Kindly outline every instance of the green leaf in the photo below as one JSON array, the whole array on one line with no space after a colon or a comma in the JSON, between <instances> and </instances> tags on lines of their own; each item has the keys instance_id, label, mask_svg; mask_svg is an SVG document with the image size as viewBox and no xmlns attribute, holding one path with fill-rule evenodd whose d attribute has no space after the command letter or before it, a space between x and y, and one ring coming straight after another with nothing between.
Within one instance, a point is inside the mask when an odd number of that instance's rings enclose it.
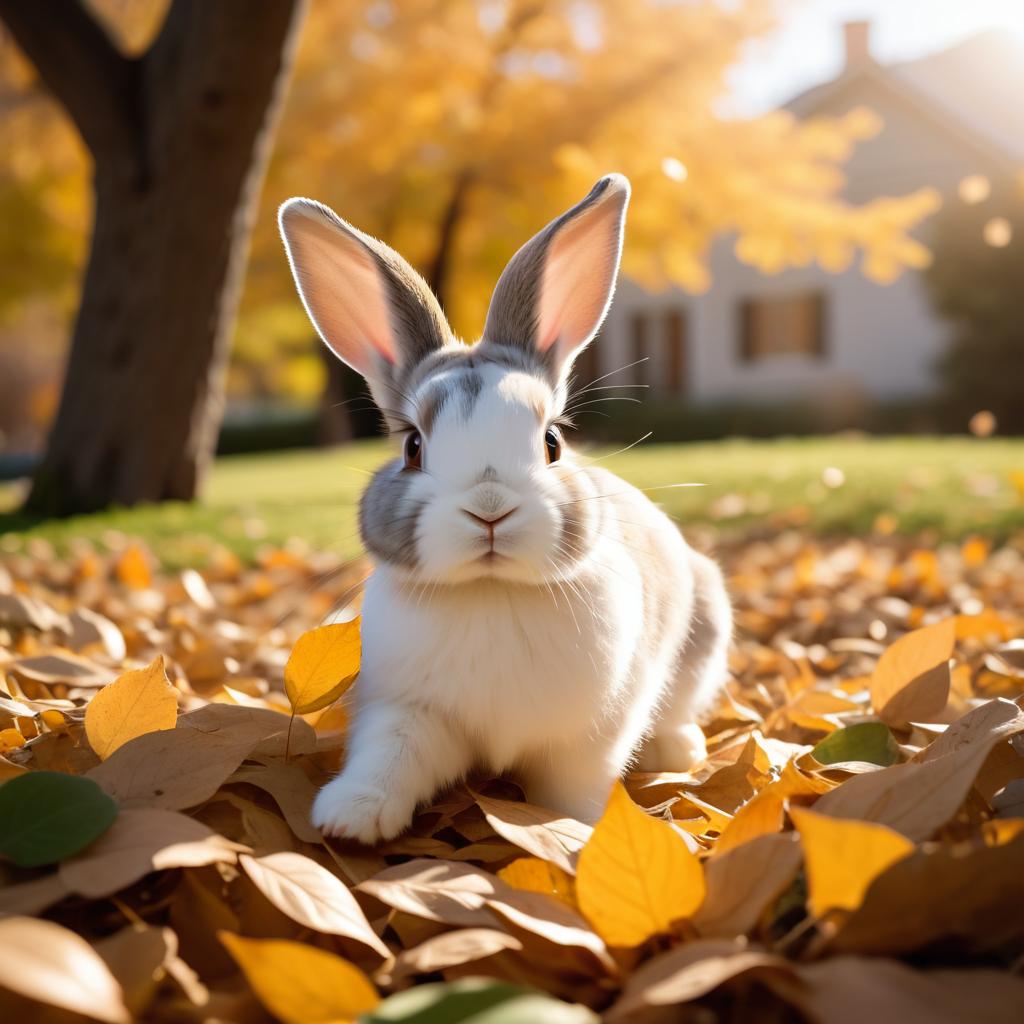
<instances>
[{"instance_id":1,"label":"green leaf","mask_svg":"<svg viewBox=\"0 0 1024 1024\"><path fill-rule=\"evenodd\" d=\"M17 776L0 787L0 854L21 867L35 867L58 862L76 854L98 838L111 826L118 814L118 804L92 780L59 772L35 771Z\"/></svg>"},{"instance_id":2,"label":"green leaf","mask_svg":"<svg viewBox=\"0 0 1024 1024\"><path fill-rule=\"evenodd\" d=\"M833 764L843 762L865 762L885 767L895 764L899 759L899 748L888 727L882 722L866 722L852 725L835 731L815 746L811 753L820 764Z\"/></svg>"},{"instance_id":3,"label":"green leaf","mask_svg":"<svg viewBox=\"0 0 1024 1024\"><path fill-rule=\"evenodd\" d=\"M360 1017L359 1024L391 1024L396 1021L405 1024L597 1024L599 1018L583 1005L565 1003L521 987L484 978L466 978L450 983L426 984L398 993L385 1000L373 1011Z\"/></svg>"}]
</instances>

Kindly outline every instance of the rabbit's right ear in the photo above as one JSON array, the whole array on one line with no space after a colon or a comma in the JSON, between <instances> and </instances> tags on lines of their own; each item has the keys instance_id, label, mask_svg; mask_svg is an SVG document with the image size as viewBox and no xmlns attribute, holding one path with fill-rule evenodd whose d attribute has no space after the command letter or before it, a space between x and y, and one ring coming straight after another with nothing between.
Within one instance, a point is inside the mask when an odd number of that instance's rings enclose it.
<instances>
[{"instance_id":1,"label":"rabbit's right ear","mask_svg":"<svg viewBox=\"0 0 1024 1024\"><path fill-rule=\"evenodd\" d=\"M419 274L394 250L342 220L329 208L310 199L294 198L285 202L279 210L279 225L298 291L308 314L321 338L340 358L367 379L379 406L394 405L394 396L385 394L408 368L451 340L451 333L438 302Z\"/></svg>"}]
</instances>

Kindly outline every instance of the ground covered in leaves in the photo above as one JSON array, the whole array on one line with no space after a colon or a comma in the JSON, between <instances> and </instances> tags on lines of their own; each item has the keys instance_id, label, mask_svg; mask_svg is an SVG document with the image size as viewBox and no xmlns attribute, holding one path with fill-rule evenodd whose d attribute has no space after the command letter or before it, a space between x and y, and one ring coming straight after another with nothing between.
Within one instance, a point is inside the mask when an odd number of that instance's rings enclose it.
<instances>
[{"instance_id":1,"label":"ground covered in leaves","mask_svg":"<svg viewBox=\"0 0 1024 1024\"><path fill-rule=\"evenodd\" d=\"M312 796L345 756L345 691L358 665L357 620L296 641L335 608L356 616L362 567L296 547L265 550L254 567L212 548L198 571L157 572L148 551L117 535L59 558L38 539L0 564L0 1015L5 1020L281 1021L297 1024L362 1020L498 1023L713 1021L1020 1021L1024 1009L1024 539L993 550L982 538L937 547L897 537L824 542L793 531L719 550L737 607L737 639L728 691L706 726L709 760L686 774L631 774L595 828L525 804L512 781L475 778L419 814L410 833L376 850L323 841L307 820Z\"/></svg>"}]
</instances>

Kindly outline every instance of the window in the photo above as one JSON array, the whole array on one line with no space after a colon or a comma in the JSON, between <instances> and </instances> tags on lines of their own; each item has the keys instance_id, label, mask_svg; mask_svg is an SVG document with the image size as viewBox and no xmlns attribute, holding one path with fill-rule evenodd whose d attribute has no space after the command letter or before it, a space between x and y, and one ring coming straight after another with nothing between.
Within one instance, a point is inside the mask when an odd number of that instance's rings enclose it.
<instances>
[{"instance_id":1,"label":"window","mask_svg":"<svg viewBox=\"0 0 1024 1024\"><path fill-rule=\"evenodd\" d=\"M686 323L683 311L676 309L668 309L664 315L664 364L665 370L664 387L667 392L674 395L681 395L686 391L688 382Z\"/></svg>"},{"instance_id":2,"label":"window","mask_svg":"<svg viewBox=\"0 0 1024 1024\"><path fill-rule=\"evenodd\" d=\"M781 355L801 355L822 359L825 355L825 297L819 293L805 293L797 295L747 300L740 304L740 356L744 362L753 362Z\"/></svg>"},{"instance_id":3,"label":"window","mask_svg":"<svg viewBox=\"0 0 1024 1024\"><path fill-rule=\"evenodd\" d=\"M635 310L630 319L630 362L634 363L633 378L635 383L649 385L652 393L664 395L680 395L685 392L688 382L686 323L685 312L677 307L661 310Z\"/></svg>"},{"instance_id":4,"label":"window","mask_svg":"<svg viewBox=\"0 0 1024 1024\"><path fill-rule=\"evenodd\" d=\"M650 370L649 319L648 314L638 310L633 313L631 319L631 355L630 362L634 363L633 369L634 381L639 384L649 384L651 375Z\"/></svg>"}]
</instances>

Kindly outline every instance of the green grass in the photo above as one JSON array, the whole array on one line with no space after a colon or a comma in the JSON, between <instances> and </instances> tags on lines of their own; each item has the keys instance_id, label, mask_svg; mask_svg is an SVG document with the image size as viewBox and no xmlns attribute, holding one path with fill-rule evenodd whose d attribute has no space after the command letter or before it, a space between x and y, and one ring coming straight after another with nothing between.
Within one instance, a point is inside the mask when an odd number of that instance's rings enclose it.
<instances>
[{"instance_id":1,"label":"green grass","mask_svg":"<svg viewBox=\"0 0 1024 1024\"><path fill-rule=\"evenodd\" d=\"M682 445L643 444L624 453L591 452L605 466L643 488L685 526L710 523L720 530L777 529L792 523L822 533L867 533L885 513L899 532L916 533L927 530L952 539L976 532L1000 539L1024 528L1024 441L1007 439L830 437L765 441L740 440ZM16 514L17 488L0 487L0 552L18 550L36 536L63 546L79 536L101 543L112 529L145 539L168 566L203 562L213 536L247 559L261 546L300 537L312 546L354 556L359 550L354 507L371 471L387 456L389 446L376 440L329 451L307 451L221 458L214 467L203 502L192 505L177 503L34 524ZM837 482L829 467L842 471L844 483L827 487L822 474ZM702 487L662 489L679 482L702 482Z\"/></svg>"}]
</instances>

